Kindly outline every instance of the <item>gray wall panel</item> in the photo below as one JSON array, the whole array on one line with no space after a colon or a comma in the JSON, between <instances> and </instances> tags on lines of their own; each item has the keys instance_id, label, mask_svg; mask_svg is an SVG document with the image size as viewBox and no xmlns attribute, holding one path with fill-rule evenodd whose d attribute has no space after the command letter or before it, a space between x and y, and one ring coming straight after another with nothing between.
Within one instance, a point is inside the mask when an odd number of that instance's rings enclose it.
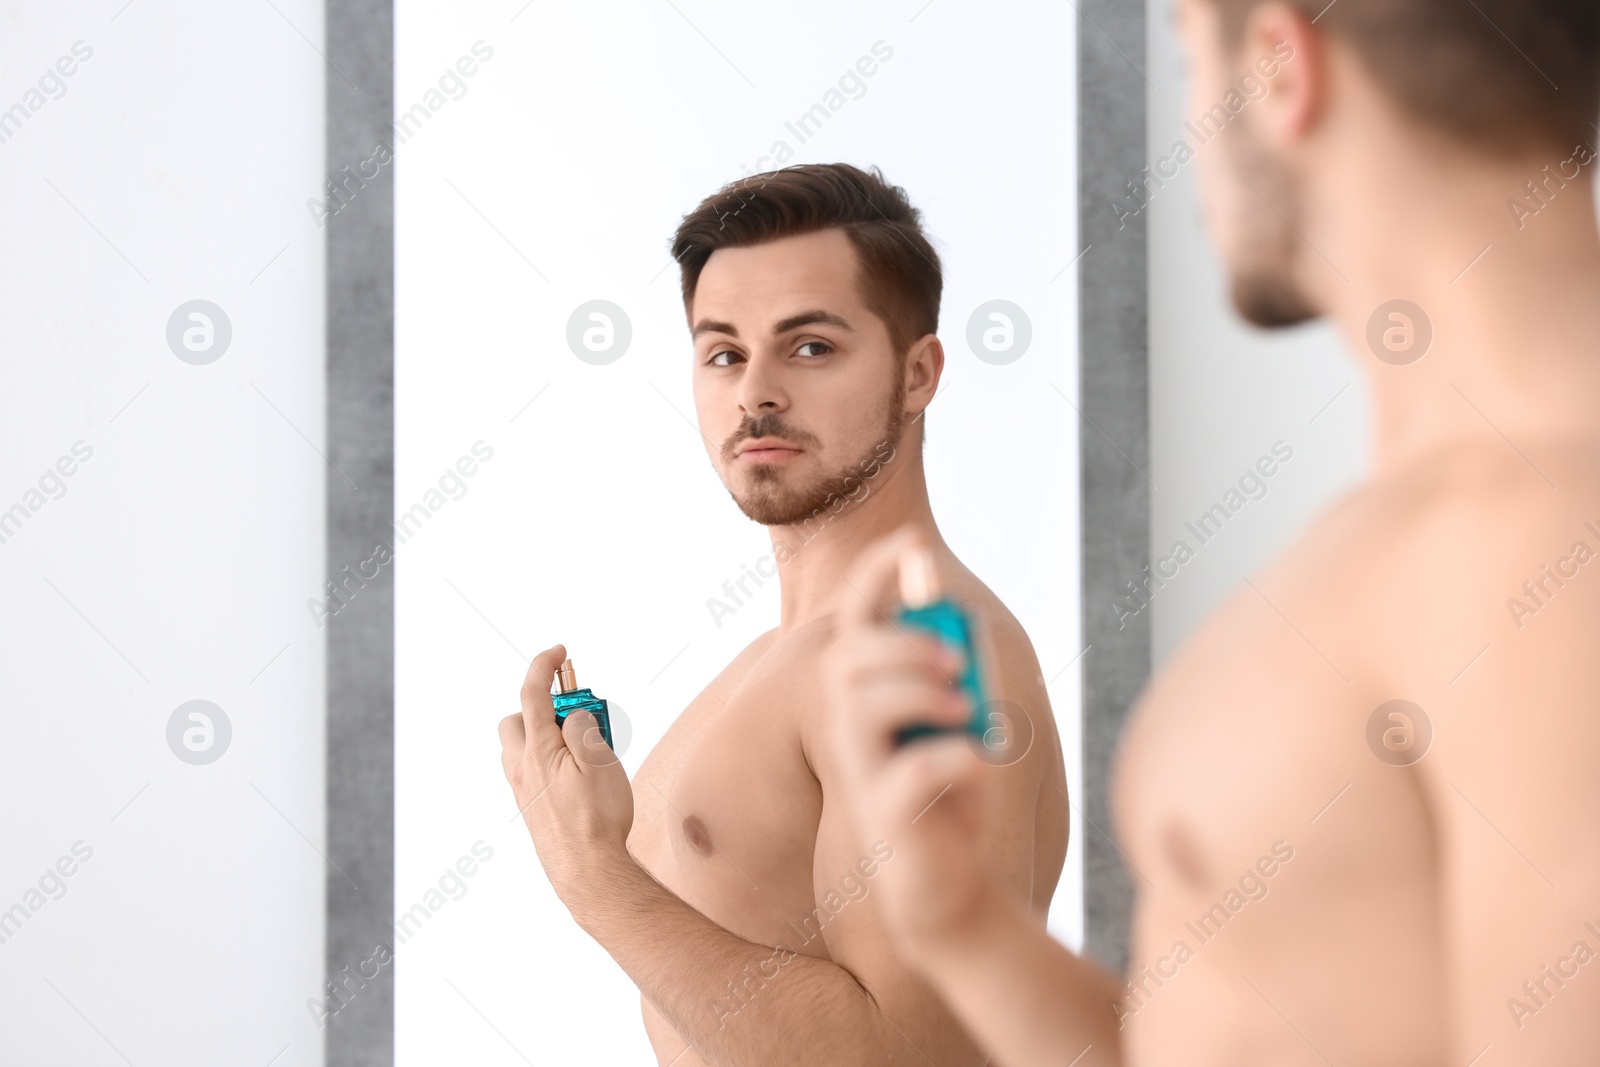
<instances>
[{"instance_id":1,"label":"gray wall panel","mask_svg":"<svg viewBox=\"0 0 1600 1067\"><path fill-rule=\"evenodd\" d=\"M1149 614L1144 612L1121 625L1111 605L1123 583L1140 576L1148 558L1150 494L1149 484L1147 239L1144 213L1120 216L1114 207L1126 194L1126 182L1140 180L1145 161L1145 6L1121 0L1083 0L1078 4L1079 210L1081 242L1090 246L1080 263L1081 506L1084 633L1089 649L1083 660L1083 740L1085 903L1085 949L1119 972L1126 966L1131 885L1112 835L1108 790L1111 757L1126 714L1150 669Z\"/></svg>"},{"instance_id":2,"label":"gray wall panel","mask_svg":"<svg viewBox=\"0 0 1600 1067\"><path fill-rule=\"evenodd\" d=\"M347 201L327 222L327 448L336 471L328 476L328 577L337 584L349 583L349 603L328 620L327 840L330 859L339 872L329 876L326 961L329 975L348 1000L324 1031L329 1067L387 1067L394 1062L394 963L372 963L377 945L393 946L394 814L394 564L378 566L376 578L349 577L362 569L371 574L376 545L392 546L394 451L393 364L394 299L393 272L394 226L393 162L369 179L355 172L379 143L389 144L393 99L393 6L390 0L331 0L326 9L327 101L327 172Z\"/></svg>"}]
</instances>

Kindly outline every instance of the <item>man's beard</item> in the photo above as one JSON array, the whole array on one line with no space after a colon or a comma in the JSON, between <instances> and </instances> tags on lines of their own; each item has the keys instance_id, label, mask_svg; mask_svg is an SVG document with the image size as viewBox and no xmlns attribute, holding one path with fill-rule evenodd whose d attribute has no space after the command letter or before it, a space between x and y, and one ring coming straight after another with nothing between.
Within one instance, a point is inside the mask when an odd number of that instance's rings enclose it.
<instances>
[{"instance_id":1,"label":"man's beard","mask_svg":"<svg viewBox=\"0 0 1600 1067\"><path fill-rule=\"evenodd\" d=\"M883 420L884 431L858 461L834 473L800 485L785 485L785 479L791 477L781 464L752 466L743 473L750 483L742 497L733 480L741 478L733 451L741 441L770 436L801 445L817 445L815 436L787 425L777 412L744 421L722 446L721 453L726 468L730 473L725 482L734 501L747 517L765 526L792 526L831 508L836 511L844 500L860 498L866 470L882 462L881 449L884 442L897 447L905 420L904 401L906 392L902 375L896 370L895 382Z\"/></svg>"},{"instance_id":2,"label":"man's beard","mask_svg":"<svg viewBox=\"0 0 1600 1067\"><path fill-rule=\"evenodd\" d=\"M1236 222L1239 228L1237 262L1231 265L1231 299L1238 313L1251 324L1266 328L1296 325L1318 317L1320 313L1292 280L1299 242L1306 240L1298 229L1302 215L1299 192L1282 168L1260 146L1247 127L1241 125L1224 147L1230 153L1237 178L1244 187L1240 195L1249 209L1241 205Z\"/></svg>"}]
</instances>

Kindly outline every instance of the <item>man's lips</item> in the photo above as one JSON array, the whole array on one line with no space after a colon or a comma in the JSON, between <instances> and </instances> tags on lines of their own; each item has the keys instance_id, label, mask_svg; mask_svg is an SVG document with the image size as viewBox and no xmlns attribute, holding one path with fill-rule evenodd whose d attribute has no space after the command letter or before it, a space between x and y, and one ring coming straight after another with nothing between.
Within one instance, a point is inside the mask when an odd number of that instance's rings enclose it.
<instances>
[{"instance_id":1,"label":"man's lips","mask_svg":"<svg viewBox=\"0 0 1600 1067\"><path fill-rule=\"evenodd\" d=\"M759 439L743 444L736 454L736 459L743 462L768 462L788 460L800 455L803 450L786 442L774 439Z\"/></svg>"}]
</instances>

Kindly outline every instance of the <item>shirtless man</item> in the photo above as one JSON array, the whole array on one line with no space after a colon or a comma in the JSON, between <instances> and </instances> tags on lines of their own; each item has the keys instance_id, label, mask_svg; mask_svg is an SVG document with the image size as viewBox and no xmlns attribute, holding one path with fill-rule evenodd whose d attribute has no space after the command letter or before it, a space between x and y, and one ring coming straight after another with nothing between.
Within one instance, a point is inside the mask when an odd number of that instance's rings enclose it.
<instances>
[{"instance_id":1,"label":"shirtless man","mask_svg":"<svg viewBox=\"0 0 1600 1067\"><path fill-rule=\"evenodd\" d=\"M945 356L935 332L941 283L938 261L902 191L850 166L798 166L741 181L710 198L683 220L674 242L694 346L693 384L699 423L712 463L743 512L770 529L781 592L781 622L745 649L679 716L630 782L583 713L556 727L548 692L565 650L560 644L534 657L522 693L522 712L501 722L504 766L545 870L574 917L619 963L641 990L645 1026L661 1065L979 1065L986 1059L921 978L890 948L873 885L897 861L892 846L860 835L838 796L838 757L821 724L820 669L844 575L864 548L905 523L922 532L954 594L975 606L986 629L990 696L1030 709L1029 722L997 723L996 789L1007 826L981 849L1003 897L1042 923L1064 862L1068 822L1063 759L1034 650L1015 618L938 538L921 463L922 414L937 390Z\"/></svg>"},{"instance_id":2,"label":"shirtless man","mask_svg":"<svg viewBox=\"0 0 1600 1067\"><path fill-rule=\"evenodd\" d=\"M867 552L850 578L874 603L848 597L825 675L853 811L896 851L875 886L892 936L978 1039L1006 1067L1127 1064L1154 1067L1443 1067L1593 1064L1600 1053L1600 361L1600 257L1592 184L1600 85L1600 11L1591 0L1309 0L1179 0L1177 13L1190 60L1190 113L1196 120L1262 60L1281 69L1199 157L1209 227L1232 278L1234 304L1250 321L1271 327L1325 315L1341 329L1371 392L1374 434L1370 480L1332 505L1282 556L1231 595L1141 694L1115 760L1114 825L1136 889L1129 973L1117 977L1066 950L1001 892L984 865L984 805L993 774L961 744L937 739L894 751L887 741L903 721L959 718L939 677L877 615L892 608L894 558L917 535L894 537Z\"/></svg>"}]
</instances>

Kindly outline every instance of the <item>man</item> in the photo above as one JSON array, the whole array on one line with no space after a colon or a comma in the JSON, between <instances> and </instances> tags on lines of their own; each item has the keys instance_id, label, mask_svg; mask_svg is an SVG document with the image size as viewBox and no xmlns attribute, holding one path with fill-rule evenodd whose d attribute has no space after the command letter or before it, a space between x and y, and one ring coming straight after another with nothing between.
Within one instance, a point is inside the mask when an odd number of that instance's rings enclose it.
<instances>
[{"instance_id":1,"label":"man","mask_svg":"<svg viewBox=\"0 0 1600 1067\"><path fill-rule=\"evenodd\" d=\"M839 757L822 725L821 656L834 637L833 614L848 570L865 546L907 523L922 533L955 596L977 608L987 632L987 680L992 698L1030 709L1028 722L1001 722L996 795L1007 824L982 849L1007 901L1042 921L1063 865L1068 825L1063 759L1035 654L1017 620L938 538L920 459L924 413L938 387L945 357L936 333L941 283L939 261L903 191L851 166L796 166L739 182L711 197L683 220L673 244L694 348L693 385L699 423L712 463L742 511L770 529L781 592L781 623L745 649L680 715L630 782L593 733L593 718L574 712L560 731L553 722L549 683L566 650L558 645L533 659L522 694L523 714L501 722L505 769L552 884L579 923L606 948L640 988L646 1029L662 1065L983 1063L984 1057L934 994L890 949L873 884L896 860L888 843L860 837L838 794Z\"/></svg>"},{"instance_id":2,"label":"man","mask_svg":"<svg viewBox=\"0 0 1600 1067\"><path fill-rule=\"evenodd\" d=\"M853 803L866 832L896 849L875 887L895 939L999 1063L1025 1065L1539 1065L1594 1063L1600 1044L1600 430L1600 256L1592 178L1600 84L1600 10L1591 1L1481 0L1179 0L1177 14L1190 59L1190 115L1200 122L1244 72L1277 71L1199 157L1210 230L1232 277L1236 309L1264 327L1328 316L1344 334L1372 393L1374 434L1370 480L1329 508L1282 556L1229 597L1142 693L1115 760L1114 827L1136 888L1129 973L1116 977L1065 950L1001 894L983 866L985 800L993 774L961 744L938 739L895 751L888 740L903 721L959 719L927 657L881 624L893 604L893 561L918 535L894 537L865 556L851 579L873 603L849 599L827 675Z\"/></svg>"}]
</instances>

